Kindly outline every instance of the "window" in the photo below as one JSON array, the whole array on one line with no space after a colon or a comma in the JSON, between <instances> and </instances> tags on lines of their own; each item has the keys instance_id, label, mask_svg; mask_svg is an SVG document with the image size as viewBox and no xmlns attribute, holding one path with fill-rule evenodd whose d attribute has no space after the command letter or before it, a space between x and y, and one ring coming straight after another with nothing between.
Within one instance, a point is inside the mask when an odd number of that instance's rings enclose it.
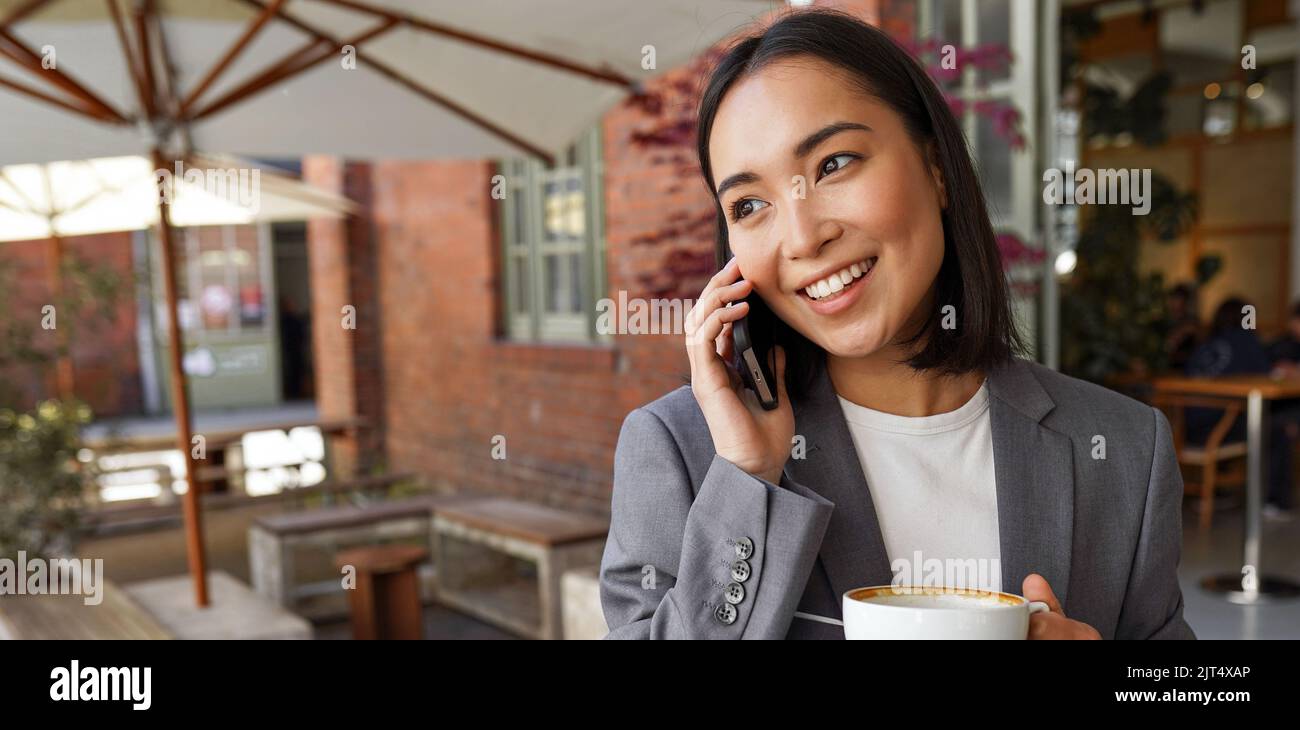
<instances>
[{"instance_id":1,"label":"window","mask_svg":"<svg viewBox=\"0 0 1300 730\"><path fill-rule=\"evenodd\" d=\"M601 145L598 125L582 135L552 167L534 159L512 159L501 162L497 170L505 179L504 197L499 207L503 249L502 295L504 327L507 337L515 341L595 341L595 303L604 293L604 259Z\"/></svg>"},{"instance_id":2,"label":"window","mask_svg":"<svg viewBox=\"0 0 1300 730\"><path fill-rule=\"evenodd\" d=\"M266 295L269 285L269 252L263 240L267 233L263 226L234 225L173 228L177 273L177 292L180 323L188 342L209 342L227 337L266 332L269 328ZM165 334L167 322L166 303L162 296L161 268L155 268L155 289L159 294L155 301L158 311L155 318L161 336ZM155 245L160 245L151 231Z\"/></svg>"},{"instance_id":3,"label":"window","mask_svg":"<svg viewBox=\"0 0 1300 730\"><path fill-rule=\"evenodd\" d=\"M1037 104L1035 69L1037 8L1034 0L927 0L921 4L920 37L968 50L1004 47L1011 55L1011 62L1003 69L966 68L961 78L944 83L944 92L965 102L961 118L988 202L991 221L997 231L1014 233L1027 243L1035 240L1039 177L1036 173L1034 156ZM1021 115L1020 129L1024 138L1025 150L1014 150L987 113L977 112L980 101L1013 106Z\"/></svg>"}]
</instances>

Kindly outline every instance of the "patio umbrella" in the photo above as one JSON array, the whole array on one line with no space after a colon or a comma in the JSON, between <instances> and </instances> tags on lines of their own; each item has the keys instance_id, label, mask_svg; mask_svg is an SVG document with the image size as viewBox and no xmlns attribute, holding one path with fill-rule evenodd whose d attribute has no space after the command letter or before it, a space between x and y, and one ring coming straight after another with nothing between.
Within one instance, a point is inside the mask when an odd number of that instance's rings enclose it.
<instances>
[{"instance_id":1,"label":"patio umbrella","mask_svg":"<svg viewBox=\"0 0 1300 730\"><path fill-rule=\"evenodd\" d=\"M0 242L48 239L47 258L52 296L58 299L62 291L63 237L145 229L157 224L159 185L151 160L134 156L100 159L14 165L0 168ZM317 217L340 217L356 209L349 200L302 183L282 173L259 168L246 160L208 155L192 155L178 168L167 171L177 181L171 219L175 226L241 225L256 222L294 221ZM74 378L71 360L66 353L66 329L59 329L60 351L54 372L57 390L64 399L74 394ZM241 170L250 175L255 171L255 197L241 197L238 184L228 184Z\"/></svg>"},{"instance_id":2,"label":"patio umbrella","mask_svg":"<svg viewBox=\"0 0 1300 730\"><path fill-rule=\"evenodd\" d=\"M773 0L589 0L436 2L425 0L0 0L0 58L12 63L0 66L0 161L29 162L149 152L156 169L194 149L227 151L265 158L323 153L350 157L479 158L528 154L551 160L606 109L660 71L677 66L741 26L782 4ZM165 290L170 312L171 364L179 446L188 459L190 430L175 310L175 276L167 202L158 203ZM208 603L194 467L189 463L185 515L189 560L199 606Z\"/></svg>"},{"instance_id":3,"label":"patio umbrella","mask_svg":"<svg viewBox=\"0 0 1300 730\"><path fill-rule=\"evenodd\" d=\"M86 160L12 165L0 168L0 241L47 239L121 231L141 230L158 224L158 183L152 162L144 157L129 156ZM354 210L356 206L346 199L302 183L289 176L240 159L192 154L181 166L182 174L177 175L175 165L168 172L177 182L171 209L171 223L178 227L247 224L257 222L293 221L319 217L340 217ZM256 199L242 199L237 184L216 186L204 183L216 179L229 181L240 171L256 171Z\"/></svg>"}]
</instances>

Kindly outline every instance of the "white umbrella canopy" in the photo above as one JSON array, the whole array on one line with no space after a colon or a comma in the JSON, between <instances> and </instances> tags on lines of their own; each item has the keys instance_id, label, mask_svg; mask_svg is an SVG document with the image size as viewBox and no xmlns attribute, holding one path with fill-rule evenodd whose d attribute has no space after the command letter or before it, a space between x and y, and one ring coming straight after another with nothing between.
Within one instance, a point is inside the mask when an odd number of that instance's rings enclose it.
<instances>
[{"instance_id":1,"label":"white umbrella canopy","mask_svg":"<svg viewBox=\"0 0 1300 730\"><path fill-rule=\"evenodd\" d=\"M15 241L146 229L158 224L160 191L152 162L144 157L132 156L73 161L12 165L0 169L0 241ZM181 175L168 171L175 181L170 218L174 226L230 225L344 216L356 208L349 200L304 184L284 174L257 167L244 160L192 155L184 164ZM231 183L240 171L244 171L245 189ZM204 184L201 180L217 180L220 184Z\"/></svg>"},{"instance_id":2,"label":"white umbrella canopy","mask_svg":"<svg viewBox=\"0 0 1300 730\"><path fill-rule=\"evenodd\" d=\"M159 0L151 4L119 0L0 0L0 30L0 163L138 154L151 149L168 116L178 116L188 128L191 149L228 151L251 157L279 157L323 153L358 158L478 158L531 154L554 157L613 104L662 71L685 62L721 38L780 5L779 0L481 0ZM148 56L157 56L152 69L159 87L173 86L177 115L165 101L145 100L125 58L122 37L133 47L137 70L143 70L139 26L150 27ZM58 98L95 111L109 123L50 104L37 104L15 85L49 92L49 80L58 83ZM645 68L653 52L654 69ZM354 55L339 49L351 44Z\"/></svg>"}]
</instances>

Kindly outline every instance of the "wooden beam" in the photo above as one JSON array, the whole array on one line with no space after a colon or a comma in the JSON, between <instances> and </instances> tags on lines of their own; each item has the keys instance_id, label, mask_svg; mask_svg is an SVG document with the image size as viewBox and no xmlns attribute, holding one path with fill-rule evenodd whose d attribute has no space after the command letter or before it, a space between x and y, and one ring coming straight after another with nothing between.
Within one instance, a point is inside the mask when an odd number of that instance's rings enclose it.
<instances>
[{"instance_id":1,"label":"wooden beam","mask_svg":"<svg viewBox=\"0 0 1300 730\"><path fill-rule=\"evenodd\" d=\"M336 49L349 45L356 47L368 40L389 30L398 23L392 19L356 37L340 42L331 40L327 43L318 38L292 52L247 82L186 119L200 119L208 117L225 108L300 73L333 54Z\"/></svg>"},{"instance_id":2,"label":"wooden beam","mask_svg":"<svg viewBox=\"0 0 1300 730\"><path fill-rule=\"evenodd\" d=\"M433 91L393 69L377 59L364 55L358 48L357 53L358 62L364 60L368 68L386 77L425 99L441 106L481 128L545 161L553 165L554 159L551 154L474 112ZM336 41L320 30L291 16L282 14L281 17L284 21L319 40L324 40L337 45ZM262 0L239 0L255 7L263 7Z\"/></svg>"},{"instance_id":3,"label":"wooden beam","mask_svg":"<svg viewBox=\"0 0 1300 730\"><path fill-rule=\"evenodd\" d=\"M198 99L227 69L257 35L271 18L278 13L287 0L273 0L249 25L244 32L187 96L181 104L179 116L185 118Z\"/></svg>"},{"instance_id":4,"label":"wooden beam","mask_svg":"<svg viewBox=\"0 0 1300 730\"><path fill-rule=\"evenodd\" d=\"M153 3L146 1L137 5L133 15L133 19L135 27L141 79L145 94L142 100L146 116L152 120L157 115L157 101L156 97L157 89L152 53L148 35L149 17L153 11Z\"/></svg>"},{"instance_id":5,"label":"wooden beam","mask_svg":"<svg viewBox=\"0 0 1300 730\"><path fill-rule=\"evenodd\" d=\"M328 3L356 11L399 20L409 26L431 33L517 57L603 82L626 87L634 86L634 81L612 70L596 69L558 57L506 43L430 21L411 15L373 6L357 0L321 0Z\"/></svg>"},{"instance_id":6,"label":"wooden beam","mask_svg":"<svg viewBox=\"0 0 1300 730\"><path fill-rule=\"evenodd\" d=\"M128 73L136 90L137 96L142 112L146 111L146 101L147 94L139 60L133 47L118 4L118 0L105 0L108 7L115 31L121 48Z\"/></svg>"},{"instance_id":7,"label":"wooden beam","mask_svg":"<svg viewBox=\"0 0 1300 730\"><path fill-rule=\"evenodd\" d=\"M16 7L6 16L0 20L0 29L7 28L19 20L42 7L50 2L50 0L29 0L28 2L21 4Z\"/></svg>"},{"instance_id":8,"label":"wooden beam","mask_svg":"<svg viewBox=\"0 0 1300 730\"><path fill-rule=\"evenodd\" d=\"M40 91L9 80L0 76L0 87L7 88L35 99L83 116L95 121L113 121L109 117L50 95Z\"/></svg>"},{"instance_id":9,"label":"wooden beam","mask_svg":"<svg viewBox=\"0 0 1300 730\"><path fill-rule=\"evenodd\" d=\"M58 86L79 99L88 107L102 113L112 120L122 123L128 123L127 119L103 100L63 71L55 67L45 68L42 64L42 57L6 29L0 27L0 49L7 43L9 47L5 52L13 61L40 78Z\"/></svg>"}]
</instances>

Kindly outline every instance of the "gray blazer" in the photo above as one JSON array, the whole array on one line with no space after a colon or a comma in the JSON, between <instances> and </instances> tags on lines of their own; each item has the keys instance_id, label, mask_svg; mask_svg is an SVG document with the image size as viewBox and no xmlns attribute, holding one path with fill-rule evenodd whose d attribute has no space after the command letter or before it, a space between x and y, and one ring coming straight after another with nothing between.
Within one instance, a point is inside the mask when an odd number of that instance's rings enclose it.
<instances>
[{"instance_id":1,"label":"gray blazer","mask_svg":"<svg viewBox=\"0 0 1300 730\"><path fill-rule=\"evenodd\" d=\"M829 376L822 370L808 395L793 403L797 433L806 437L806 457L787 461L779 487L748 474L716 454L707 425L688 386L631 412L624 422L616 451L611 526L600 569L600 595L611 638L668 639L843 638L842 628L795 614L841 619L841 594L855 587L889 584L893 576L869 489ZM1183 602L1176 571L1180 556L1182 481L1167 420L1158 410L1101 387L1019 359L989 373L990 411L997 496L1003 590L1018 594L1028 573L1045 576L1069 617L1092 625L1105 639L1195 638L1183 615ZM737 555L749 555L742 597L733 609L721 608ZM1105 437L1105 459L1094 458L1096 436Z\"/></svg>"}]
</instances>

